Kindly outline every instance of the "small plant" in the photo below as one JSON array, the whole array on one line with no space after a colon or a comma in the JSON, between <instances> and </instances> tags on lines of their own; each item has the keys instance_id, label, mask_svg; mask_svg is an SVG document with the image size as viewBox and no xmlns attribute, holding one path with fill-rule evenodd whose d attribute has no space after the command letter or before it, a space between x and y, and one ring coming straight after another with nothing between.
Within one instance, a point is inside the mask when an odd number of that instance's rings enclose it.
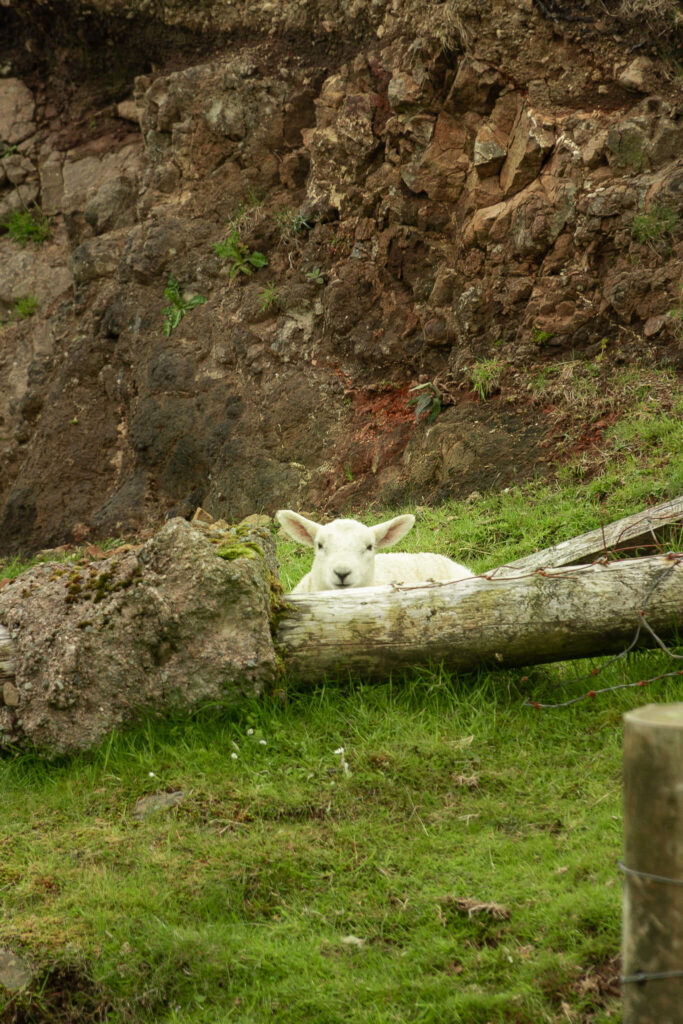
<instances>
[{"instance_id":1,"label":"small plant","mask_svg":"<svg viewBox=\"0 0 683 1024\"><path fill-rule=\"evenodd\" d=\"M553 336L553 333L541 330L536 327L532 327L532 339L534 343L540 347L544 347Z\"/></svg>"},{"instance_id":2,"label":"small plant","mask_svg":"<svg viewBox=\"0 0 683 1024\"><path fill-rule=\"evenodd\" d=\"M475 363L468 371L470 380L473 388L483 402L499 388L500 379L505 366L496 358Z\"/></svg>"},{"instance_id":3,"label":"small plant","mask_svg":"<svg viewBox=\"0 0 683 1024\"><path fill-rule=\"evenodd\" d=\"M259 302L259 311L262 313L268 310L279 299L279 291L274 281L270 281L262 291L258 294Z\"/></svg>"},{"instance_id":4,"label":"small plant","mask_svg":"<svg viewBox=\"0 0 683 1024\"><path fill-rule=\"evenodd\" d=\"M170 304L162 309L165 316L163 330L167 338L180 323L187 312L206 302L206 297L198 294L187 300L183 299L177 279L171 275L163 295L168 299Z\"/></svg>"},{"instance_id":5,"label":"small plant","mask_svg":"<svg viewBox=\"0 0 683 1024\"><path fill-rule=\"evenodd\" d=\"M286 239L290 239L304 231L311 230L312 224L303 217L300 213L296 213L288 207L274 212L274 219L279 229L281 238Z\"/></svg>"},{"instance_id":6,"label":"small plant","mask_svg":"<svg viewBox=\"0 0 683 1024\"><path fill-rule=\"evenodd\" d=\"M442 405L442 394L438 387L435 383L430 381L410 388L410 392L422 392L408 401L407 407L415 405L415 419L417 423L422 415L427 415L427 422L430 423L434 421L441 411Z\"/></svg>"},{"instance_id":7,"label":"small plant","mask_svg":"<svg viewBox=\"0 0 683 1024\"><path fill-rule=\"evenodd\" d=\"M10 238L17 242L23 249L30 240L36 244L43 244L49 236L50 230L49 221L38 207L34 207L34 212L28 209L15 209L10 215L5 225L5 229Z\"/></svg>"},{"instance_id":8,"label":"small plant","mask_svg":"<svg viewBox=\"0 0 683 1024\"><path fill-rule=\"evenodd\" d=\"M320 285L324 285L325 279L322 270L318 267L314 267L310 272L306 273L306 279L311 282Z\"/></svg>"},{"instance_id":9,"label":"small plant","mask_svg":"<svg viewBox=\"0 0 683 1024\"><path fill-rule=\"evenodd\" d=\"M214 250L220 258L231 262L229 276L232 281L240 273L251 275L254 269L262 268L268 264L268 259L258 251L250 252L248 246L241 241L237 228L233 228L227 239L214 245Z\"/></svg>"},{"instance_id":10,"label":"small plant","mask_svg":"<svg viewBox=\"0 0 683 1024\"><path fill-rule=\"evenodd\" d=\"M246 199L242 200L235 209L229 218L229 223L237 227L247 214L247 213L260 207L263 200L252 188L249 188Z\"/></svg>"},{"instance_id":11,"label":"small plant","mask_svg":"<svg viewBox=\"0 0 683 1024\"><path fill-rule=\"evenodd\" d=\"M653 205L649 213L638 214L634 216L631 225L631 234L636 241L642 243L649 243L654 242L666 236L672 237L677 233L680 218L676 211L668 207Z\"/></svg>"},{"instance_id":12,"label":"small plant","mask_svg":"<svg viewBox=\"0 0 683 1024\"><path fill-rule=\"evenodd\" d=\"M351 253L352 247L349 240L342 234L332 233L328 239L329 252L332 257L346 257Z\"/></svg>"},{"instance_id":13,"label":"small plant","mask_svg":"<svg viewBox=\"0 0 683 1024\"><path fill-rule=\"evenodd\" d=\"M13 311L19 319L28 319L36 313L38 306L38 301L36 297L32 295L28 295L18 298L13 307Z\"/></svg>"}]
</instances>

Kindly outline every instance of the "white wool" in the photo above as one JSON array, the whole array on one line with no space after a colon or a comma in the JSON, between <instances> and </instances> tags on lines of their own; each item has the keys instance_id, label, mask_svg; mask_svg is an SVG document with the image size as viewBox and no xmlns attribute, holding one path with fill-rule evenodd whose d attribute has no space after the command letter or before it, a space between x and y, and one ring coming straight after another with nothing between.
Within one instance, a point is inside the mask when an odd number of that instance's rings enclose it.
<instances>
[{"instance_id":1,"label":"white wool","mask_svg":"<svg viewBox=\"0 0 683 1024\"><path fill-rule=\"evenodd\" d=\"M324 526L287 509L277 512L277 518L286 533L296 541L314 547L315 554L312 568L294 588L292 593L305 593L326 590L337 590L393 583L425 583L431 580L454 580L473 577L472 573L464 566L442 555L434 553L405 553L377 554L377 549L392 545L402 538L414 525L415 519L413 515L402 515L373 527L368 527L354 520L338 519Z\"/></svg>"}]
</instances>

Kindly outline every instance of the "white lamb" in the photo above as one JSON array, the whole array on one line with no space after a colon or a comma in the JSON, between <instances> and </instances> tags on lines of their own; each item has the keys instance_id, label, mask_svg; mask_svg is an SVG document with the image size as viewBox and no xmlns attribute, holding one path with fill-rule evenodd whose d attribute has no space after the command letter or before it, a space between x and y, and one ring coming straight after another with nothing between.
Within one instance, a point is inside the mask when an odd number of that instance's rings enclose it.
<instances>
[{"instance_id":1,"label":"white lamb","mask_svg":"<svg viewBox=\"0 0 683 1024\"><path fill-rule=\"evenodd\" d=\"M474 575L462 565L436 553L411 553L376 554L377 549L391 546L402 538L414 525L415 517L409 514L401 515L371 528L351 519L338 519L324 526L289 510L277 511L277 519L287 534L296 541L315 548L313 567L294 588L292 593L307 593L315 591L364 587L398 582L419 583L434 580L454 580L470 578Z\"/></svg>"}]
</instances>

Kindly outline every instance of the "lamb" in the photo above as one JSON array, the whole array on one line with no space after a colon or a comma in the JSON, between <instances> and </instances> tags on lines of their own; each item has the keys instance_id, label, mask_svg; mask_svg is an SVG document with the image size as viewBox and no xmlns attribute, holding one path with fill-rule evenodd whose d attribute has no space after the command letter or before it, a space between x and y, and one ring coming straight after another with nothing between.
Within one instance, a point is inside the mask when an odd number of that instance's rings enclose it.
<instances>
[{"instance_id":1,"label":"lamb","mask_svg":"<svg viewBox=\"0 0 683 1024\"><path fill-rule=\"evenodd\" d=\"M415 517L410 514L404 514L372 527L350 519L338 519L327 525L321 525L290 510L279 510L275 516L285 532L295 541L315 548L313 567L294 588L292 593L309 593L324 590L338 590L401 582L419 583L434 580L454 580L473 577L473 573L462 565L442 555L434 553L397 553L376 555L376 549L391 546L405 536L414 525Z\"/></svg>"}]
</instances>

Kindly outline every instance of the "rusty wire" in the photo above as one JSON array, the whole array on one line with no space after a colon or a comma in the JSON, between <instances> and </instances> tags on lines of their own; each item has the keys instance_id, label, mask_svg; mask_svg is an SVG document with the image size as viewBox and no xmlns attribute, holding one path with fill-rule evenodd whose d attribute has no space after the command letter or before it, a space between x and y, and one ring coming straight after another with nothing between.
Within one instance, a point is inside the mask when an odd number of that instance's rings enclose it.
<instances>
[{"instance_id":1,"label":"rusty wire","mask_svg":"<svg viewBox=\"0 0 683 1024\"><path fill-rule=\"evenodd\" d=\"M662 583L683 560L681 553L668 552L668 556L671 560L671 564L663 570L648 591L639 614L639 620L635 627L633 638L623 650L586 674L552 684L555 689L580 683L599 675L607 668L633 651L637 645L643 628L649 633L656 643L671 659L683 660L683 655L675 653L659 636L647 620L646 615L647 606L653 594ZM634 682L616 684L598 689L592 689L578 696L562 702L548 703L532 700L524 701L525 705L540 709L554 709L567 707L602 694L628 688L643 687L649 684L663 679L683 676L683 669L678 669ZM523 676L521 681L527 681L529 677Z\"/></svg>"}]
</instances>

